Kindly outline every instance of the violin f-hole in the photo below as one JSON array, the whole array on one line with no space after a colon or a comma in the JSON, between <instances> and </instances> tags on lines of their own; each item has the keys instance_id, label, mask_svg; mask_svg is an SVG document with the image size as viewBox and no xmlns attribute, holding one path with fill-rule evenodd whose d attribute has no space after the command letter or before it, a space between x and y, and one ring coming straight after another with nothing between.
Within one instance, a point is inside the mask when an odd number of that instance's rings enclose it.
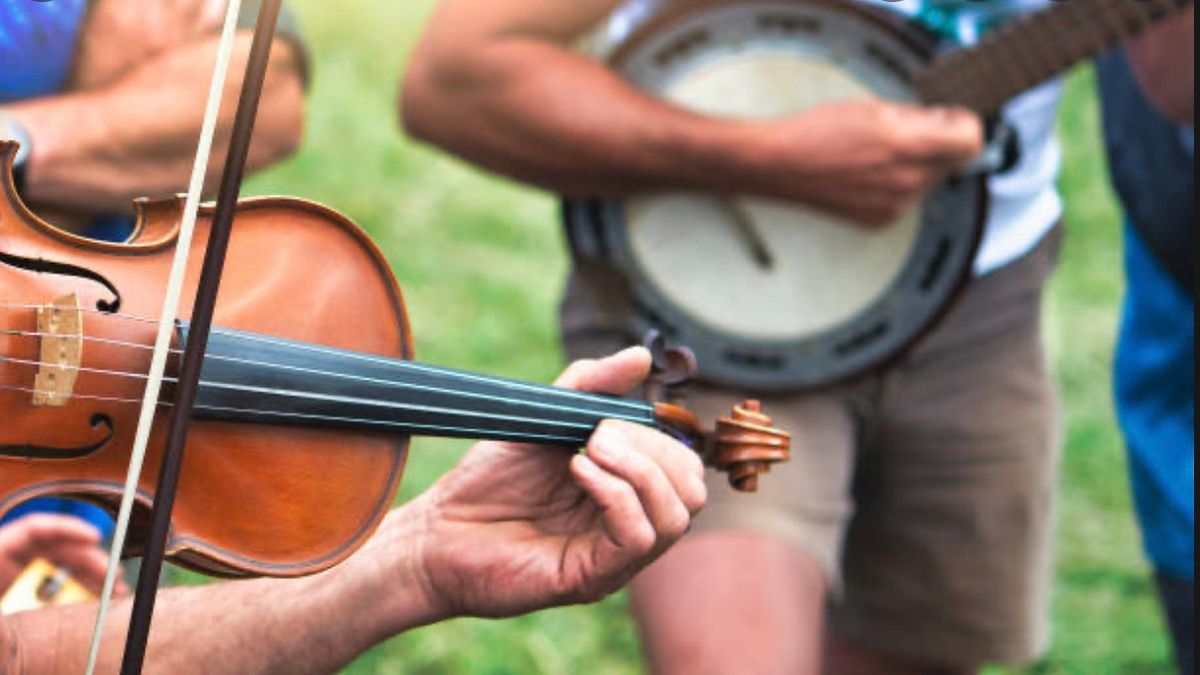
<instances>
[{"instance_id":1,"label":"violin f-hole","mask_svg":"<svg viewBox=\"0 0 1200 675\"><path fill-rule=\"evenodd\" d=\"M112 439L115 433L115 426L111 417L103 413L94 413L88 422L93 430L103 428L103 437L91 444L72 448L59 448L29 444L24 444L0 446L0 457L12 457L26 459L57 460L70 460L83 458L100 450Z\"/></svg>"},{"instance_id":2,"label":"violin f-hole","mask_svg":"<svg viewBox=\"0 0 1200 675\"><path fill-rule=\"evenodd\" d=\"M113 315L119 311L121 303L121 294L115 285L102 275L92 270L71 264L38 258L36 259L13 255L0 251L0 263L16 268L30 271L35 273L74 277L94 282L104 287L112 295L111 299L98 299L95 306L99 311Z\"/></svg>"}]
</instances>

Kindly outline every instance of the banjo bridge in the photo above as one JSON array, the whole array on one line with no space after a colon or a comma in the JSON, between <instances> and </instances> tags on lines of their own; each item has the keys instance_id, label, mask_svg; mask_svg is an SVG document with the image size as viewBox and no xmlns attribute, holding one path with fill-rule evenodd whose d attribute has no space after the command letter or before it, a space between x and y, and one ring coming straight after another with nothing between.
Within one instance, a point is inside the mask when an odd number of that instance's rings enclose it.
<instances>
[{"instance_id":1,"label":"banjo bridge","mask_svg":"<svg viewBox=\"0 0 1200 675\"><path fill-rule=\"evenodd\" d=\"M73 293L55 299L37 308L37 329L40 345L38 365L34 380L32 402L34 406L64 407L71 398L82 361L83 339L82 330L83 316L78 297Z\"/></svg>"}]
</instances>

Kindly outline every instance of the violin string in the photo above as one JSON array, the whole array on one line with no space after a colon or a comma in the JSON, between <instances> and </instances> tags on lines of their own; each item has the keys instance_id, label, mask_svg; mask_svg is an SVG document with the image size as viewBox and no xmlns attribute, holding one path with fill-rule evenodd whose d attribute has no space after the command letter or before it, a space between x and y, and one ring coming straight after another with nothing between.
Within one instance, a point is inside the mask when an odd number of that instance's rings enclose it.
<instances>
[{"instance_id":1,"label":"violin string","mask_svg":"<svg viewBox=\"0 0 1200 675\"><path fill-rule=\"evenodd\" d=\"M196 405L195 410L203 412L221 412L231 414L265 414L288 419L302 419L314 422L342 423L406 431L423 431L433 434L440 432L463 433L478 437L487 437L496 431L476 427L394 422L386 420L288 412L265 409ZM578 437L530 432L513 432L513 436L529 441L568 442L579 442ZM128 399L91 395L75 395L71 398L123 403L141 403L140 399ZM0 384L0 389L26 394L39 393L36 389ZM168 401L160 401L158 406L169 409L173 404ZM580 429L590 430L591 426L581 426ZM637 423L641 420L629 420Z\"/></svg>"},{"instance_id":2,"label":"violin string","mask_svg":"<svg viewBox=\"0 0 1200 675\"><path fill-rule=\"evenodd\" d=\"M266 415L291 419L302 419L314 422L325 422L351 424L406 431L420 430L435 434L439 432L465 433L477 437L487 437L496 431L477 427L442 425L419 423L397 422L385 420L278 411L270 409L196 405L194 409L200 412L219 412L231 414ZM579 440L575 437L529 432L513 432L513 436L529 441L542 440L546 441L575 442ZM136 404L141 400L93 395L75 394L71 398L97 401ZM48 394L54 392L41 392L32 388L0 384L0 389L25 394L43 393ZM161 401L157 404L162 408L170 408L173 404L169 401ZM628 421L641 424L647 420L624 418ZM579 425L580 430L591 430L591 425Z\"/></svg>"},{"instance_id":3,"label":"violin string","mask_svg":"<svg viewBox=\"0 0 1200 675\"><path fill-rule=\"evenodd\" d=\"M241 393L259 394L286 398L312 400L327 403L338 403L437 414L445 414L459 416L469 416L484 419L565 426L576 428L591 428L591 425L565 421L541 419L523 416L483 412L456 408L370 398L325 394L288 389L281 389L224 383L206 382L204 387L214 389L225 389ZM602 413L592 410L578 409L570 412L582 415L598 415L608 418L638 422L641 418L619 414ZM539 403L530 404L541 407Z\"/></svg>"},{"instance_id":4,"label":"violin string","mask_svg":"<svg viewBox=\"0 0 1200 675\"><path fill-rule=\"evenodd\" d=\"M568 406L550 402L535 401L412 383L377 379L368 377L335 373L296 366L208 354L207 358L307 373L330 378L337 382L352 380L401 389L410 389L437 394L444 394L501 403L507 403L542 410L584 415L601 415L614 419L637 421L643 418L613 413L604 413L588 408ZM265 388L202 380L200 386L204 388L219 388L244 393L259 393L297 398L310 398L318 400L347 402L387 407L405 407L405 404L380 399L324 395L292 389ZM52 364L42 361L0 356L0 361L30 368L45 366L82 373L141 380L145 380L149 376L139 373L71 365ZM621 406L645 414L645 404L616 399L592 400L593 404L619 402L627 405ZM436 411L469 414L471 411L445 408ZM542 392L556 394L572 390L548 388ZM176 383L178 378L163 376L163 382ZM527 418L513 417L511 421L534 421ZM417 406L410 409L421 409Z\"/></svg>"},{"instance_id":5,"label":"violin string","mask_svg":"<svg viewBox=\"0 0 1200 675\"><path fill-rule=\"evenodd\" d=\"M588 402L595 402L595 395L583 392L482 375L415 362L341 350L320 345L283 340L273 337L228 330L214 327L213 332L252 341L281 346L383 366L399 372L408 371L437 375L485 384L500 385L509 388L544 394L551 393ZM640 411L645 405L641 403L617 398L605 401L614 405ZM264 363L259 365L271 366L275 364Z\"/></svg>"},{"instance_id":6,"label":"violin string","mask_svg":"<svg viewBox=\"0 0 1200 675\"><path fill-rule=\"evenodd\" d=\"M116 346L132 348L148 351L152 351L153 347L149 345L129 341L83 335L81 336L73 336L72 339L80 339L85 342L105 344ZM0 330L0 335L5 335L19 337L30 337L41 338L45 337L60 338L63 336L58 334L35 331L7 330ZM175 354L183 353L181 349L172 349L171 352Z\"/></svg>"},{"instance_id":7,"label":"violin string","mask_svg":"<svg viewBox=\"0 0 1200 675\"><path fill-rule=\"evenodd\" d=\"M494 413L477 412L463 408L410 404L406 402L307 392L297 389L282 389L267 387L253 387L226 382L203 382L199 383L201 389L224 389L243 394L259 394L289 399L302 399L343 404L390 408L409 411L503 420L510 422L540 424L559 424L550 420ZM529 407L535 410L553 411L612 419L621 419L627 422L641 422L644 418L629 414L605 412L525 400L512 400L484 394L477 394L433 387L415 386L433 393L454 395L503 402ZM83 368L79 366L61 366L67 370L77 370L93 374L143 379L147 376L125 372ZM71 398L138 404L141 399L129 399L93 394L72 394ZM29 360L0 357L0 362L34 366L38 364ZM2 386L2 388L31 393L54 394L20 387ZM271 412L257 408L247 408L244 412ZM175 378L163 376L163 382L176 382ZM157 405L169 407L169 402L160 400ZM646 413L648 409L643 407L641 413Z\"/></svg>"},{"instance_id":8,"label":"violin string","mask_svg":"<svg viewBox=\"0 0 1200 675\"><path fill-rule=\"evenodd\" d=\"M0 355L0 363L10 363L23 366L34 367L41 367L46 366L60 370L71 370L82 373L88 373L146 381L149 376L144 374L124 371L119 371L81 366L51 363L38 360L31 360L5 356ZM177 378L163 376L163 382L176 382Z\"/></svg>"},{"instance_id":9,"label":"violin string","mask_svg":"<svg viewBox=\"0 0 1200 675\"><path fill-rule=\"evenodd\" d=\"M93 308L80 307L82 308L72 308L67 311L78 311L92 315L96 315L107 318L117 319L153 325L157 324L159 320L148 317L125 314L117 314ZM0 309L8 309L35 310L45 308L45 304L10 303L0 303Z\"/></svg>"},{"instance_id":10,"label":"violin string","mask_svg":"<svg viewBox=\"0 0 1200 675\"><path fill-rule=\"evenodd\" d=\"M411 432L418 430L434 435L438 433L464 433L479 438L485 438L495 434L497 430L465 426L438 425L423 423L396 422L385 420L278 411L266 411L218 406L198 406L196 411L224 412L233 414L244 413L263 413L278 417L307 420L313 422L327 422L360 425ZM572 436L530 432L511 432L512 437L532 441L542 441L575 443L580 441L580 437ZM592 427L587 425L577 427L585 431L590 431Z\"/></svg>"},{"instance_id":11,"label":"violin string","mask_svg":"<svg viewBox=\"0 0 1200 675\"><path fill-rule=\"evenodd\" d=\"M88 394L73 394L69 397L73 400L75 399L90 400L126 404L137 404L141 403L141 399L134 399ZM59 393L47 390L40 390L28 387L0 384L0 390L4 390L28 394L36 394L51 396ZM159 406L168 407L172 405L170 402L160 401Z\"/></svg>"},{"instance_id":12,"label":"violin string","mask_svg":"<svg viewBox=\"0 0 1200 675\"><path fill-rule=\"evenodd\" d=\"M400 372L409 371L443 376L450 380L470 381L541 394L548 394L595 404L595 395L572 390L485 376L413 362L386 358L306 344L277 340L269 337L226 331L214 327L213 331L251 340L297 348L381 365ZM344 380L353 380L388 386L424 389L440 393L452 393L501 401L522 402L519 400L431 387L398 381L351 375L251 359L209 353L205 358L247 365L289 370ZM83 336L84 341L92 340L114 345L149 350L149 346L124 341ZM641 410L641 403L615 398L604 403L633 410ZM19 361L24 364L40 366L45 365L89 372L89 369L78 366L62 366L39 361ZM0 333L25 337L44 337L48 334L28 331L0 331ZM106 371L115 375L144 378L148 376L125 371ZM18 361L10 357L0 356L0 360ZM182 350L171 350L176 355ZM175 381L165 377L163 381Z\"/></svg>"}]
</instances>

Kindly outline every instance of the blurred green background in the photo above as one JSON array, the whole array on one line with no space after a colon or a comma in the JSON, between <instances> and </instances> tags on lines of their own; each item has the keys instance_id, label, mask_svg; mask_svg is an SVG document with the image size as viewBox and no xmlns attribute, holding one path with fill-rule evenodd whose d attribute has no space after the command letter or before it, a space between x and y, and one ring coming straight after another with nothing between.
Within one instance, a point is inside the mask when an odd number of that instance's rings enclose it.
<instances>
[{"instance_id":1,"label":"blurred green background","mask_svg":"<svg viewBox=\"0 0 1200 675\"><path fill-rule=\"evenodd\" d=\"M406 59L434 3L430 0L333 2L319 0L291 0L305 29L314 59L305 144L297 156L251 180L247 193L303 196L338 208L368 230L388 256L405 291L420 359L437 363L542 381L552 378L562 366L555 316L567 258L553 197L484 174L403 138L397 125L396 95ZM1132 515L1121 442L1114 420L1109 381L1111 354L1121 287L1119 222L1100 153L1095 92L1091 73L1085 70L1072 75L1061 122L1067 152L1062 183L1068 202L1068 230L1062 264L1052 284L1047 305L1047 337L1064 400L1066 445L1058 540L1058 578L1053 601L1053 650L1030 673L1170 673L1168 647ZM594 606L559 609L508 621L458 620L400 636L363 656L347 670L353 674L384 673L635 673L641 670L637 638L623 593ZM401 500L421 491L455 462L465 444L420 440L413 447Z\"/></svg>"}]
</instances>

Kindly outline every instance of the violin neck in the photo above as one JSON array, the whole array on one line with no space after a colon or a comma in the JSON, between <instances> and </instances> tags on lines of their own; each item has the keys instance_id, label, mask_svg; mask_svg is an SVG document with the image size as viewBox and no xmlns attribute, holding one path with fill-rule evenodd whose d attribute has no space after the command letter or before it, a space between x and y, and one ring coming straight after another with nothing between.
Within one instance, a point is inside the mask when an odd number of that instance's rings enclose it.
<instances>
[{"instance_id":1,"label":"violin neck","mask_svg":"<svg viewBox=\"0 0 1200 675\"><path fill-rule=\"evenodd\" d=\"M649 403L500 378L233 330L213 329L202 370L195 410L195 419L372 431L411 435L499 440L582 447L601 420L615 418L655 427L658 423L653 406Z\"/></svg>"}]
</instances>

